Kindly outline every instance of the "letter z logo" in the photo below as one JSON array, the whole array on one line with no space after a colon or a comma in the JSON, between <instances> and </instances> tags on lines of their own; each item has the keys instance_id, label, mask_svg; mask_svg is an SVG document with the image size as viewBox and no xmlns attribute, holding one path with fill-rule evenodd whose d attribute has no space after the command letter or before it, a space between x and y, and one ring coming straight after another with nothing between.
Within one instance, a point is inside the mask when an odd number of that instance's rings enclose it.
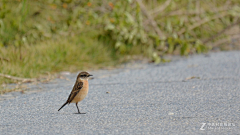
<instances>
[{"instance_id":1,"label":"letter z logo","mask_svg":"<svg viewBox=\"0 0 240 135\"><path fill-rule=\"evenodd\" d=\"M202 123L202 125L200 129L201 130L206 130L204 128L206 124L207 123Z\"/></svg>"}]
</instances>

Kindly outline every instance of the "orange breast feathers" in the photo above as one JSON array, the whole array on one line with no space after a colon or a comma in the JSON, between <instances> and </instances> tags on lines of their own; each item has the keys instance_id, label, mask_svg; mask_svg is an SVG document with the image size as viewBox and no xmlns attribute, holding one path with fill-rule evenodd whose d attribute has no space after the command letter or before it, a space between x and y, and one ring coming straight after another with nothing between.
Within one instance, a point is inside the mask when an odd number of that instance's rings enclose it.
<instances>
[{"instance_id":1,"label":"orange breast feathers","mask_svg":"<svg viewBox=\"0 0 240 135\"><path fill-rule=\"evenodd\" d=\"M83 82L83 86L81 90L79 92L74 98L72 102L72 103L76 103L81 101L86 97L88 93L88 88L89 90L88 85L88 80L80 80Z\"/></svg>"},{"instance_id":2,"label":"orange breast feathers","mask_svg":"<svg viewBox=\"0 0 240 135\"><path fill-rule=\"evenodd\" d=\"M88 80L82 80L83 84L83 88L81 89L87 89L88 92L89 83L88 85Z\"/></svg>"}]
</instances>

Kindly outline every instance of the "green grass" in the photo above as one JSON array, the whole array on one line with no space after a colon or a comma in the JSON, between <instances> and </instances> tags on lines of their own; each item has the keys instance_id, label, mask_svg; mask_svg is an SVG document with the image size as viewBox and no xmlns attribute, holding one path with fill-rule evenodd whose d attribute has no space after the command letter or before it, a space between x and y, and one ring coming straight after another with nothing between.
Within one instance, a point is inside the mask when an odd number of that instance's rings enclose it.
<instances>
[{"instance_id":1,"label":"green grass","mask_svg":"<svg viewBox=\"0 0 240 135\"><path fill-rule=\"evenodd\" d=\"M113 66L116 62L118 60L118 56L114 53L112 49L95 39L91 38L88 36L82 36L78 37L64 37L59 41L50 40L45 42L42 42L38 44L30 46L22 46L21 49L13 46L6 47L2 47L0 51L1 57L5 59L0 61L1 64L0 69L1 73L15 76L20 77L24 77L33 78L38 77L42 74L46 74L47 72L54 73L61 71L68 71L72 72L82 70L98 69L107 66ZM11 80L1 78L0 83L7 83L11 82Z\"/></svg>"}]
</instances>

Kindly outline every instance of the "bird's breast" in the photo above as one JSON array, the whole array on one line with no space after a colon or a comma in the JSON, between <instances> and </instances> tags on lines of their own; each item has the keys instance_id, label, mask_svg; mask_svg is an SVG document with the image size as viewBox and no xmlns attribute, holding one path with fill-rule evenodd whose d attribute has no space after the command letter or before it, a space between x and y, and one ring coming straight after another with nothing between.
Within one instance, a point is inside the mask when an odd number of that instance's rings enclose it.
<instances>
[{"instance_id":1,"label":"bird's breast","mask_svg":"<svg viewBox=\"0 0 240 135\"><path fill-rule=\"evenodd\" d=\"M87 95L88 94L89 86L87 85L89 85L87 80L82 80L83 84L83 86L81 90L79 92L75 97L72 102L74 102L74 103L82 101Z\"/></svg>"}]
</instances>

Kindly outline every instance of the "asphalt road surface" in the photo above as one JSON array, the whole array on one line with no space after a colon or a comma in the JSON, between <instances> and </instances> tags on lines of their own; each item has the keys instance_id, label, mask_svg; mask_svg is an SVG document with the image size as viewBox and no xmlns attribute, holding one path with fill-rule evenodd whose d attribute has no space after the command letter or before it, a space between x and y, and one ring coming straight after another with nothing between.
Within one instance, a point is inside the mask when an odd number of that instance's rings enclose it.
<instances>
[{"instance_id":1,"label":"asphalt road surface","mask_svg":"<svg viewBox=\"0 0 240 135\"><path fill-rule=\"evenodd\" d=\"M88 96L79 104L80 111L87 114L74 114L78 112L75 104L71 104L64 107L61 111L57 111L67 99L75 82L76 74L64 75L70 80L62 79L57 79L46 84L31 85L31 89L41 89L41 92L34 92L17 96L13 98L0 101L0 135L29 134L192 134L240 134L240 51L211 53L208 55L200 55L192 56L168 63L159 65L149 64L144 65L140 68L132 69L125 69L109 71L104 70L91 72L95 78L89 81L90 88Z\"/></svg>"}]
</instances>

